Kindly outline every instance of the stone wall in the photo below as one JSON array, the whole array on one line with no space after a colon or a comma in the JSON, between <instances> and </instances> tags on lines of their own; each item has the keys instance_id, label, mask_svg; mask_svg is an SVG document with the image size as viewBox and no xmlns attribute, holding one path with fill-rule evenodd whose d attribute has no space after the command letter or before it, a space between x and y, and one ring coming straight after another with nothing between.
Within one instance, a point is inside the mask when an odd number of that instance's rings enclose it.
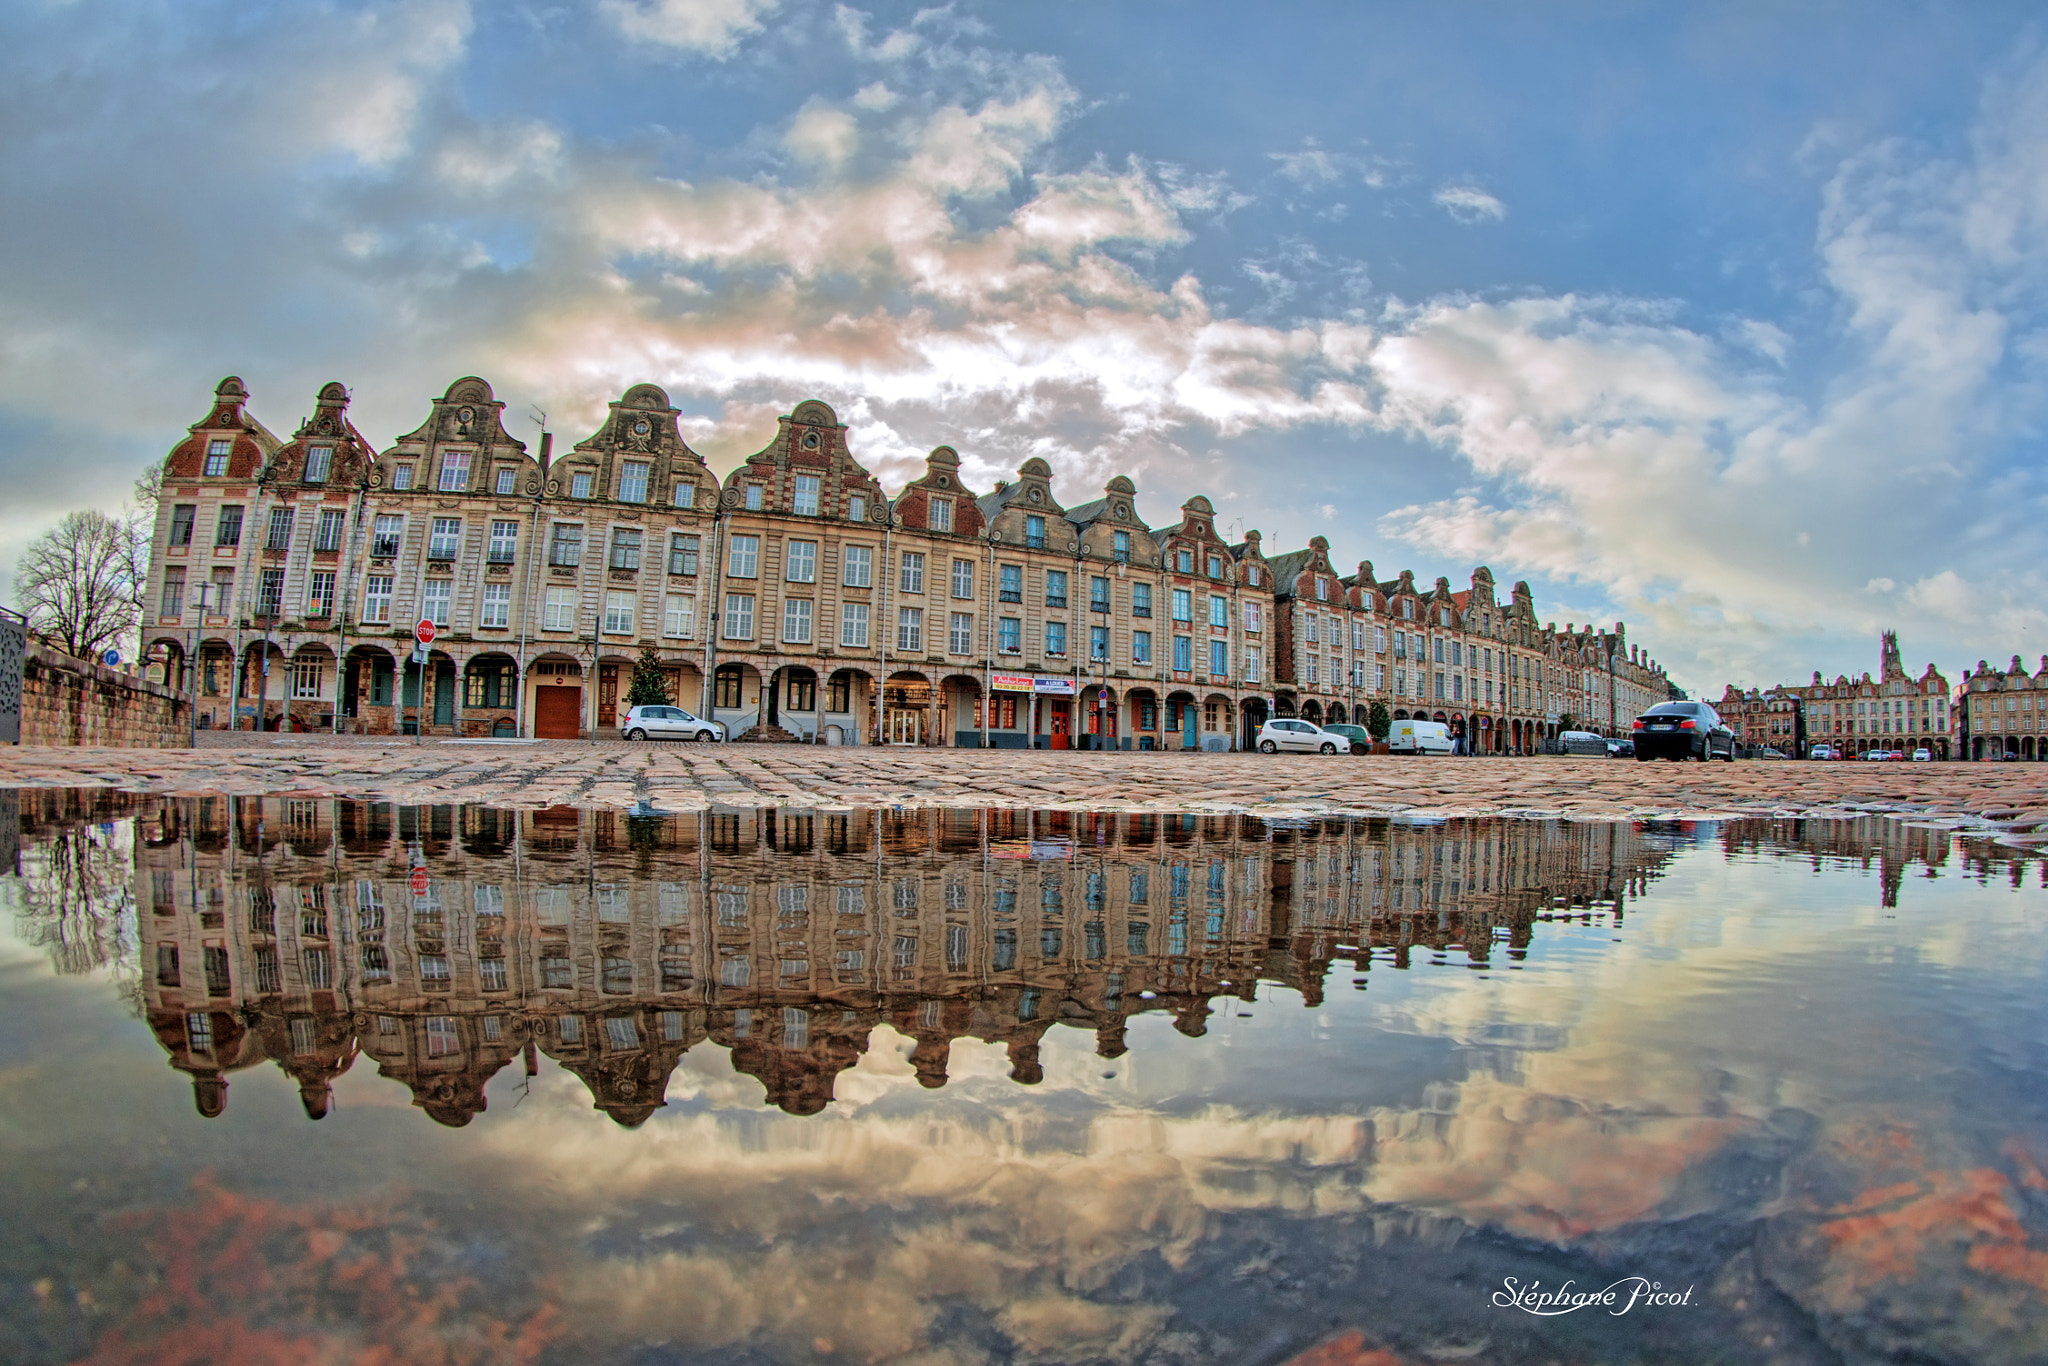
<instances>
[{"instance_id":1,"label":"stone wall","mask_svg":"<svg viewBox=\"0 0 2048 1366\"><path fill-rule=\"evenodd\" d=\"M92 661L77 659L31 639L24 661L20 744L27 746L94 746L156 748L187 747L190 738L187 700L165 687Z\"/></svg>"}]
</instances>

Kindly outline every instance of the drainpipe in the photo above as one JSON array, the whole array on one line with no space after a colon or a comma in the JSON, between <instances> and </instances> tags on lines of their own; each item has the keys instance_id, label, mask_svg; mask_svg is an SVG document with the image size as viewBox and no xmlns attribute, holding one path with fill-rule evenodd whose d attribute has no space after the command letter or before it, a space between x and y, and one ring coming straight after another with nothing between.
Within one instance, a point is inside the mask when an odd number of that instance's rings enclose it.
<instances>
[{"instance_id":1,"label":"drainpipe","mask_svg":"<svg viewBox=\"0 0 2048 1366\"><path fill-rule=\"evenodd\" d=\"M996 603L996 571L994 531L991 527L986 534L988 542L988 569L985 586L988 595L984 621L985 673L982 685L980 741L982 750L989 748L989 712L994 701L992 689Z\"/></svg>"},{"instance_id":2,"label":"drainpipe","mask_svg":"<svg viewBox=\"0 0 2048 1366\"><path fill-rule=\"evenodd\" d=\"M534 574L542 552L538 531L542 510L543 490L536 489L528 542L528 570L521 602L521 620L518 651L518 678L514 696L515 735L525 735L524 699L529 686L528 631L534 604L533 597ZM542 432L542 468L544 477L552 434Z\"/></svg>"},{"instance_id":3,"label":"drainpipe","mask_svg":"<svg viewBox=\"0 0 2048 1366\"><path fill-rule=\"evenodd\" d=\"M700 699L700 715L706 719L715 719L713 704L715 694L713 690L716 665L716 636L722 612L723 554L722 544L725 516L723 497L719 496L714 514L712 554L708 564L700 561L700 602L704 601L701 587L707 575L711 580L710 611L704 622L705 662Z\"/></svg>"}]
</instances>

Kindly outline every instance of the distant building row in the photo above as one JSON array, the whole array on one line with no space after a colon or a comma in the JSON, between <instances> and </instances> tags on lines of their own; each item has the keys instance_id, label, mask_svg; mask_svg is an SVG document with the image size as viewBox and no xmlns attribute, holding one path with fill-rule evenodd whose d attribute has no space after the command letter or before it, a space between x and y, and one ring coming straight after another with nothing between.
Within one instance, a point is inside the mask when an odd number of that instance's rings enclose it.
<instances>
[{"instance_id":1,"label":"distant building row","mask_svg":"<svg viewBox=\"0 0 2048 1366\"><path fill-rule=\"evenodd\" d=\"M658 652L675 701L744 733L759 726L826 743L1240 749L1271 714L1362 723L1371 704L1444 721L1476 752L1528 752L1569 723L1614 734L1671 690L1661 667L1614 629L1540 624L1526 583L1502 599L1484 566L1463 590L1335 567L1325 540L1269 557L1256 530L1227 544L1206 497L1187 499L1177 522L1154 528L1139 515L1133 482L1117 476L1092 503L1062 507L1041 458L986 493L966 488L954 449L934 448L921 475L890 496L847 448L847 430L823 402L805 401L779 420L775 438L721 480L683 440L666 393L650 383L629 388L596 431L556 459L547 435L536 458L502 426L502 404L480 378L457 380L419 428L379 453L347 418L348 392L330 382L289 441L251 417L245 387L231 377L165 462L143 646L163 679L197 693L201 718L216 726L577 738L610 732L623 716L626 678L643 647ZM437 632L424 666L409 666L413 623L425 618Z\"/></svg>"},{"instance_id":2,"label":"distant building row","mask_svg":"<svg viewBox=\"0 0 2048 1366\"><path fill-rule=\"evenodd\" d=\"M1857 757L1871 750L1911 752L1924 747L1936 761L1950 759L1961 752L1956 737L1950 684L1931 662L1917 677L1905 670L1896 631L1881 636L1879 671L1856 679L1840 675L1830 684L1817 670L1808 684L1742 690L1730 685L1715 705L1746 747L1773 748L1790 757L1806 758L1813 746L1825 744L1844 756Z\"/></svg>"}]
</instances>

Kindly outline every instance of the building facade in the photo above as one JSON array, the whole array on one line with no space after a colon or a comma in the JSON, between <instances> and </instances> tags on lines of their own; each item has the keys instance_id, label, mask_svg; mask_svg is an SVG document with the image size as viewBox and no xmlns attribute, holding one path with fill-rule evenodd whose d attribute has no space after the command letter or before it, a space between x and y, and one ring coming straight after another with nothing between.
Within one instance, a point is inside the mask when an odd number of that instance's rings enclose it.
<instances>
[{"instance_id":1,"label":"building facade","mask_svg":"<svg viewBox=\"0 0 2048 1366\"><path fill-rule=\"evenodd\" d=\"M1269 715L1364 723L1372 705L1447 722L1473 752L1532 752L1568 725L1616 734L1669 687L1661 669L1615 630L1539 625L1526 583L1502 602L1483 566L1465 591L1335 571L1325 539L1268 561L1256 530L1228 545L1207 497L1190 497L1171 526L1148 525L1129 478L1111 478L1099 499L1069 509L1055 499L1051 466L1035 458L987 493L966 487L954 448L934 448L921 475L891 495L857 459L832 408L809 399L778 420L775 438L720 479L684 440L665 392L641 383L611 403L601 427L557 457L546 433L536 455L504 428L502 403L483 380L465 376L432 403L423 425L380 452L349 422L345 387L324 385L310 417L283 441L249 415L247 390L232 377L166 460L144 634L145 654L163 681L192 695L202 726L578 739L616 732L635 660L653 650L676 702L747 733L831 744L1226 750L1246 748ZM414 649L415 623L432 624L432 645Z\"/></svg>"},{"instance_id":2,"label":"building facade","mask_svg":"<svg viewBox=\"0 0 2048 1366\"><path fill-rule=\"evenodd\" d=\"M1974 670L1964 670L1958 696L1959 755L1975 760L2048 760L2048 655L2043 655L2039 671L2029 674L2016 654L2005 670L1997 669L1980 660Z\"/></svg>"},{"instance_id":3,"label":"building facade","mask_svg":"<svg viewBox=\"0 0 2048 1366\"><path fill-rule=\"evenodd\" d=\"M1881 634L1879 670L1854 679L1842 674L1830 683L1817 670L1808 684L1746 690L1728 686L1715 705L1745 747L1775 747L1793 758L1805 758L1814 745L1826 744L1842 756L1859 757L1870 750L1911 752L1925 747L1934 760L1947 760L1961 752L1955 737L1950 683L1931 662L1916 677L1905 668L1896 631Z\"/></svg>"}]
</instances>

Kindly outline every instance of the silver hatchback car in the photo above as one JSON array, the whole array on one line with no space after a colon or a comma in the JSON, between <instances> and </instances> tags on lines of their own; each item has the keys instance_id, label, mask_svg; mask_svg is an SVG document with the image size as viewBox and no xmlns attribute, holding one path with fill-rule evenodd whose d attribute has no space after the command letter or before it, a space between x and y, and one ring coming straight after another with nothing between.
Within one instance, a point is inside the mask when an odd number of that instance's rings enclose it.
<instances>
[{"instance_id":1,"label":"silver hatchback car","mask_svg":"<svg viewBox=\"0 0 2048 1366\"><path fill-rule=\"evenodd\" d=\"M1351 742L1348 737L1326 732L1313 723L1293 718L1278 718L1263 723L1255 745L1261 753L1272 754L1283 751L1314 752L1329 754L1350 752Z\"/></svg>"},{"instance_id":2,"label":"silver hatchback car","mask_svg":"<svg viewBox=\"0 0 2048 1366\"><path fill-rule=\"evenodd\" d=\"M630 709L622 727L623 735L630 740L667 739L692 740L702 742L721 742L726 738L723 724L700 719L683 709L672 706L643 705Z\"/></svg>"}]
</instances>

